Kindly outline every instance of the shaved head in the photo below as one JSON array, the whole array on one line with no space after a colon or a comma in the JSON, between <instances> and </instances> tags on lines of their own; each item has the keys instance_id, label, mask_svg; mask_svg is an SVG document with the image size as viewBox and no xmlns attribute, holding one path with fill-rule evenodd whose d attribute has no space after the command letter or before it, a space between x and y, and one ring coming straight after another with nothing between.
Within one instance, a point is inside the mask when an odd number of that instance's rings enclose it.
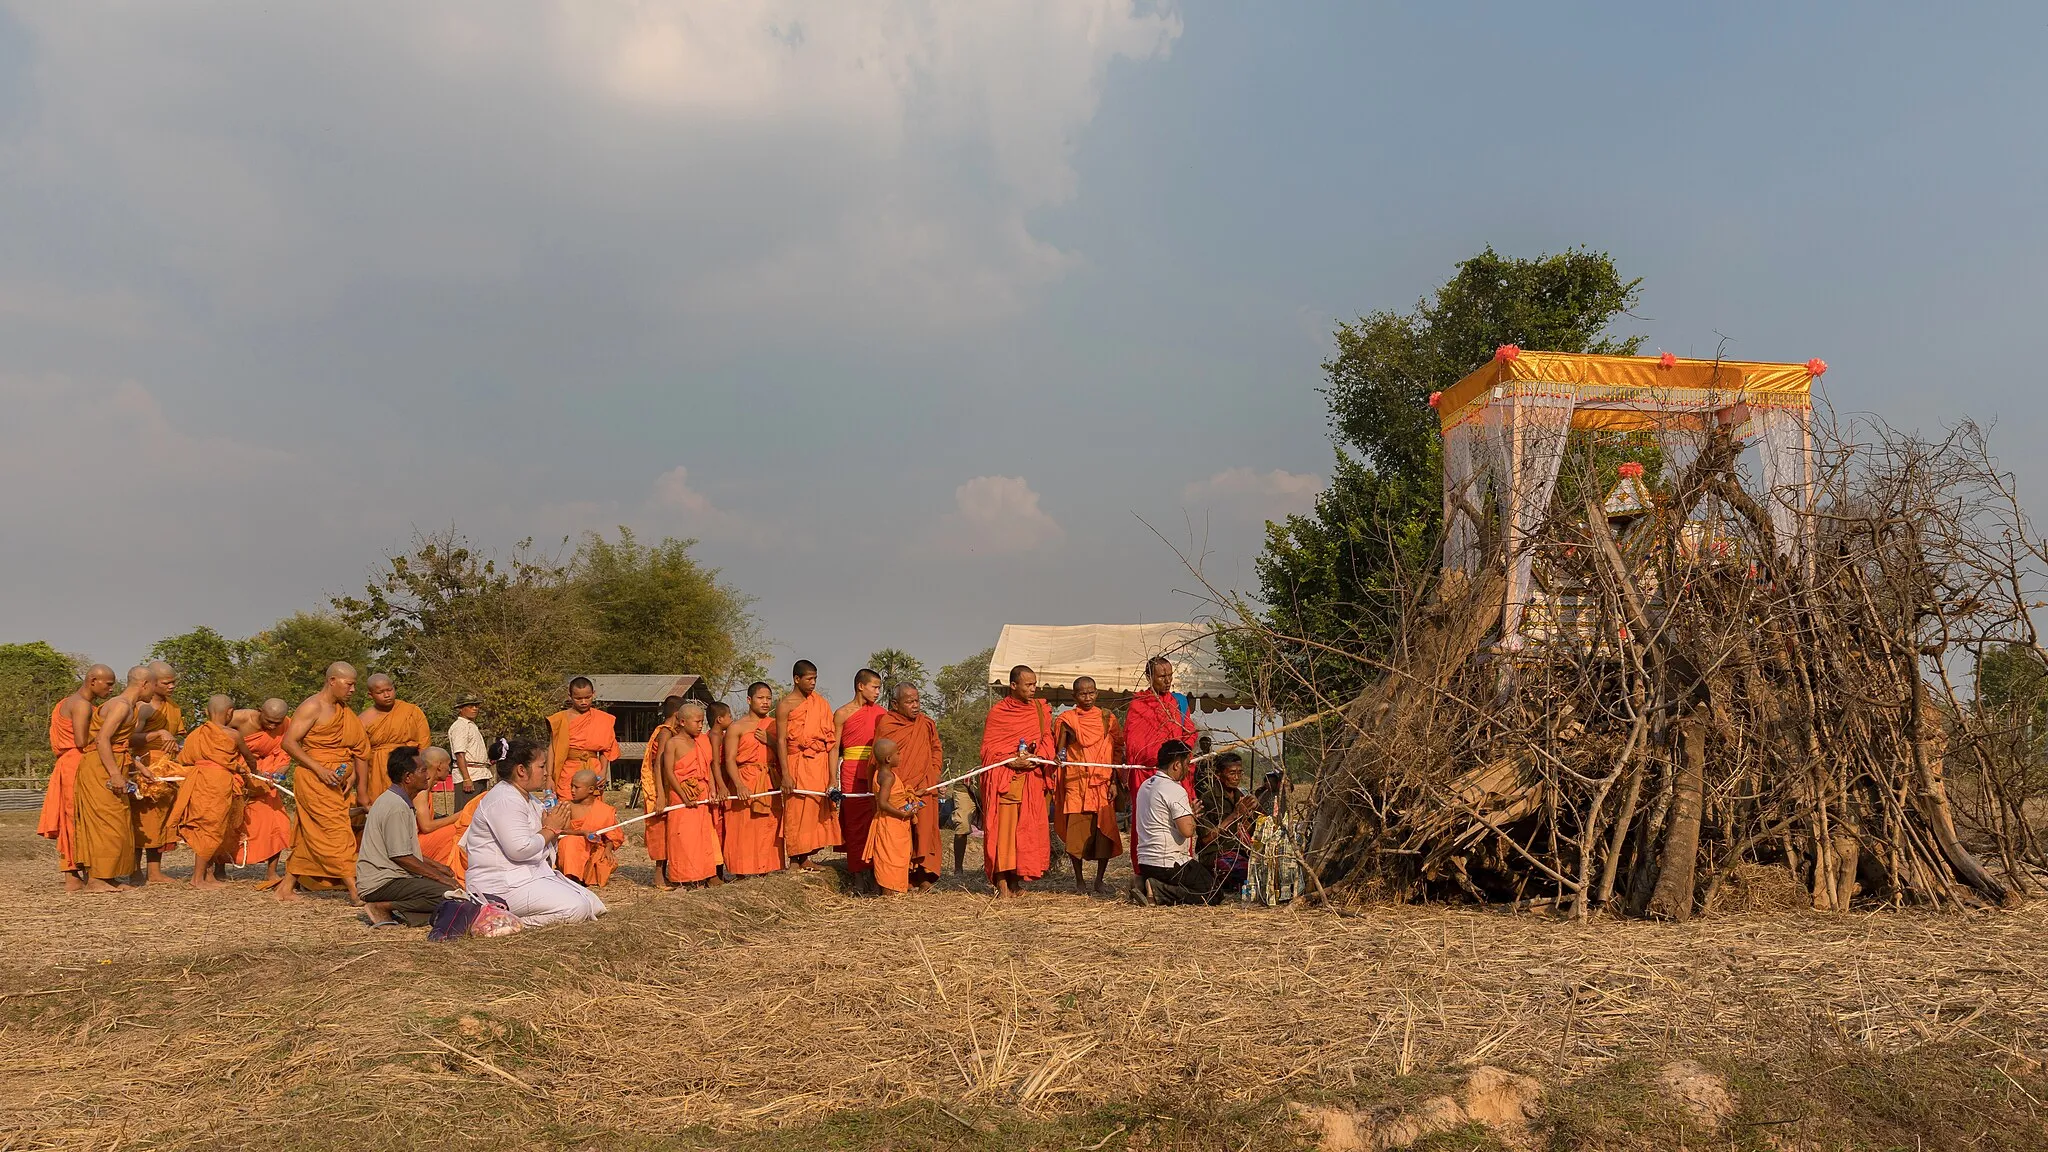
<instances>
[{"instance_id":1,"label":"shaved head","mask_svg":"<svg viewBox=\"0 0 2048 1152\"><path fill-rule=\"evenodd\" d=\"M353 665L343 661L336 661L328 666L325 677L330 680L341 678L354 679L357 673Z\"/></svg>"},{"instance_id":2,"label":"shaved head","mask_svg":"<svg viewBox=\"0 0 2048 1152\"><path fill-rule=\"evenodd\" d=\"M572 786L580 788L595 788L598 783L598 777L595 771L586 768L578 770L572 777Z\"/></svg>"},{"instance_id":3,"label":"shaved head","mask_svg":"<svg viewBox=\"0 0 2048 1152\"><path fill-rule=\"evenodd\" d=\"M209 720L226 726L234 711L234 702L230 696L223 694L213 694L207 701L207 716Z\"/></svg>"},{"instance_id":4,"label":"shaved head","mask_svg":"<svg viewBox=\"0 0 2048 1152\"><path fill-rule=\"evenodd\" d=\"M898 751L898 744L893 740L886 737L874 739L873 746L874 755L878 765L893 765L897 757Z\"/></svg>"},{"instance_id":5,"label":"shaved head","mask_svg":"<svg viewBox=\"0 0 2048 1152\"><path fill-rule=\"evenodd\" d=\"M387 673L372 673L366 680L366 685L373 689L385 686L395 686L395 682Z\"/></svg>"},{"instance_id":6,"label":"shaved head","mask_svg":"<svg viewBox=\"0 0 2048 1152\"><path fill-rule=\"evenodd\" d=\"M444 763L452 763L452 757L448 751L437 746L429 746L420 751L419 758L422 763L437 767Z\"/></svg>"},{"instance_id":7,"label":"shaved head","mask_svg":"<svg viewBox=\"0 0 2048 1152\"><path fill-rule=\"evenodd\" d=\"M275 723L283 721L289 717L291 710L290 705L282 699L273 697L265 700L260 709L260 716L265 723Z\"/></svg>"},{"instance_id":8,"label":"shaved head","mask_svg":"<svg viewBox=\"0 0 2048 1152\"><path fill-rule=\"evenodd\" d=\"M112 682L116 677L114 670L109 666L102 664L94 664L85 672L85 679L89 680L99 678Z\"/></svg>"},{"instance_id":9,"label":"shaved head","mask_svg":"<svg viewBox=\"0 0 2048 1152\"><path fill-rule=\"evenodd\" d=\"M131 668L127 674L127 684L130 688L143 687L154 682L155 676L147 665L138 665Z\"/></svg>"},{"instance_id":10,"label":"shaved head","mask_svg":"<svg viewBox=\"0 0 2048 1152\"><path fill-rule=\"evenodd\" d=\"M160 679L175 676L175 669L168 661L156 660L149 663L147 667L150 674Z\"/></svg>"}]
</instances>

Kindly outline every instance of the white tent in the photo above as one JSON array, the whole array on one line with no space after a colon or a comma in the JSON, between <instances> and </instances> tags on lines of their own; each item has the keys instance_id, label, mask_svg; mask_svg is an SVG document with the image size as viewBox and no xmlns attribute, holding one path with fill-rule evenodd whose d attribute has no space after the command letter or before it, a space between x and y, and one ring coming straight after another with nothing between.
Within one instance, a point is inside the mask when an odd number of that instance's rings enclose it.
<instances>
[{"instance_id":1,"label":"white tent","mask_svg":"<svg viewBox=\"0 0 2048 1152\"><path fill-rule=\"evenodd\" d=\"M1174 690L1198 701L1202 712L1248 707L1250 702L1241 700L1222 669L1210 630L1190 623L1173 622L1149 624L1096 624L1057 626L1006 624L995 647L988 674L991 685L1006 685L1011 667L1028 664L1038 676L1041 696L1056 703L1070 702L1072 680L1082 676L1092 677L1105 697L1126 696L1149 687L1144 668L1151 657L1162 655L1175 665Z\"/></svg>"}]
</instances>

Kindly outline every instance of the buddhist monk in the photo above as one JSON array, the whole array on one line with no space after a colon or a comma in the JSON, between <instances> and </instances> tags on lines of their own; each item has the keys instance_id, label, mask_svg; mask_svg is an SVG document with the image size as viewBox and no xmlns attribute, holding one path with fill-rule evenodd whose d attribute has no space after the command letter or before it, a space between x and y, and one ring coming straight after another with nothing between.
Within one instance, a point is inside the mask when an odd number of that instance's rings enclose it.
<instances>
[{"instance_id":1,"label":"buddhist monk","mask_svg":"<svg viewBox=\"0 0 2048 1152\"><path fill-rule=\"evenodd\" d=\"M446 750L432 745L419 750L417 759L429 772L427 786L413 796L413 806L422 857L444 865L448 847L443 841L452 840L455 834L454 826L460 815L459 807L446 816L436 815L433 790L443 781L451 779L455 770L454 757Z\"/></svg>"},{"instance_id":2,"label":"buddhist monk","mask_svg":"<svg viewBox=\"0 0 2048 1152\"><path fill-rule=\"evenodd\" d=\"M387 763L391 750L402 745L422 749L432 746L432 733L425 713L412 703L399 699L394 679L385 673L373 673L365 683L371 704L358 715L369 745L369 756L357 784L357 804L366 808L373 804L377 796L390 787Z\"/></svg>"},{"instance_id":3,"label":"buddhist monk","mask_svg":"<svg viewBox=\"0 0 2048 1152\"><path fill-rule=\"evenodd\" d=\"M569 805L572 814L568 825L557 842L559 870L567 877L592 888L604 888L617 865L617 849L625 843L625 830L611 827L619 822L617 810L604 800L602 788L595 772L583 768L572 778Z\"/></svg>"},{"instance_id":4,"label":"buddhist monk","mask_svg":"<svg viewBox=\"0 0 2048 1152\"><path fill-rule=\"evenodd\" d=\"M706 728L706 708L701 704L690 700L677 712L678 731L663 744L662 769L666 792L668 847L666 866L670 882L692 886L721 884L718 872L723 856L709 809L715 801L711 750Z\"/></svg>"},{"instance_id":5,"label":"buddhist monk","mask_svg":"<svg viewBox=\"0 0 2048 1152\"><path fill-rule=\"evenodd\" d=\"M658 812L664 805L666 790L661 781L661 747L676 730L675 716L685 701L683 697L670 695L664 699L661 710L662 722L650 735L642 758L640 797L643 813ZM653 880L656 887L663 890L672 887L666 876L667 838L665 815L654 815L641 822L644 846L653 865Z\"/></svg>"},{"instance_id":6,"label":"buddhist monk","mask_svg":"<svg viewBox=\"0 0 2048 1152\"><path fill-rule=\"evenodd\" d=\"M1075 705L1056 718L1056 744L1061 751L1054 825L1071 861L1076 893L1087 892L1083 884L1083 861L1091 860L1096 863L1093 892L1102 894L1107 863L1121 852L1116 818L1118 769L1113 766L1125 764L1123 732L1114 714L1097 706L1098 690L1094 678L1083 676L1072 682Z\"/></svg>"},{"instance_id":7,"label":"buddhist monk","mask_svg":"<svg viewBox=\"0 0 2048 1152\"><path fill-rule=\"evenodd\" d=\"M488 791L470 800L456 816L453 824L443 831L452 833L446 841L436 838L436 850L445 852L445 855L431 857L435 862L447 867L459 883L466 883L467 856L461 840L473 821L475 813L485 797ZM428 848L423 844L421 852L426 853Z\"/></svg>"},{"instance_id":8,"label":"buddhist monk","mask_svg":"<svg viewBox=\"0 0 2048 1152\"><path fill-rule=\"evenodd\" d=\"M258 766L256 758L248 749L240 733L231 726L234 709L231 697L218 694L208 698L206 720L186 737L177 758L185 778L179 783L169 822L175 832L194 853L194 867L189 883L193 888L218 887L226 878L226 869L241 848L244 801L243 779Z\"/></svg>"},{"instance_id":9,"label":"buddhist monk","mask_svg":"<svg viewBox=\"0 0 2048 1152\"><path fill-rule=\"evenodd\" d=\"M114 881L134 874L139 855L132 809L134 758L140 742L135 734L153 711L150 700L156 686L154 677L146 665L130 668L123 691L107 699L89 718L86 749L78 765L74 789L74 853L85 878L79 892L102 893L119 890Z\"/></svg>"},{"instance_id":10,"label":"buddhist monk","mask_svg":"<svg viewBox=\"0 0 2048 1152\"><path fill-rule=\"evenodd\" d=\"M943 745L934 720L921 712L921 692L915 684L897 684L890 692L890 705L876 724L875 739L889 739L896 748L895 776L921 803L910 822L909 884L921 890L929 888L938 881L943 867L938 797L935 790L940 781L944 762Z\"/></svg>"},{"instance_id":11,"label":"buddhist monk","mask_svg":"<svg viewBox=\"0 0 2048 1152\"><path fill-rule=\"evenodd\" d=\"M1037 677L1030 667L1018 664L1010 672L1008 694L989 709L980 751L982 763L997 765L982 775L981 799L984 822L985 872L998 897L1019 896L1022 884L1042 876L1050 866L1050 839L1046 799L1049 770L1032 758L1051 760L1055 751L1050 710L1044 701L1036 699Z\"/></svg>"},{"instance_id":12,"label":"buddhist monk","mask_svg":"<svg viewBox=\"0 0 2048 1152\"><path fill-rule=\"evenodd\" d=\"M921 798L898 772L899 748L895 741L879 735L873 741L874 816L868 840L875 883L880 890L892 894L903 894L912 888L911 854L914 822L923 809L936 807L936 801Z\"/></svg>"},{"instance_id":13,"label":"buddhist monk","mask_svg":"<svg viewBox=\"0 0 2048 1152\"><path fill-rule=\"evenodd\" d=\"M87 672L78 689L54 705L47 735L55 761L38 820L37 834L54 841L67 892L79 891L85 882L75 851L75 787L77 770L91 742L89 735L93 712L114 687L116 674L107 665L95 664Z\"/></svg>"},{"instance_id":14,"label":"buddhist monk","mask_svg":"<svg viewBox=\"0 0 2048 1152\"><path fill-rule=\"evenodd\" d=\"M782 795L773 687L758 681L748 687L748 712L728 729L722 753L729 793L723 842L727 868L735 879L779 871L784 867L781 831Z\"/></svg>"},{"instance_id":15,"label":"buddhist monk","mask_svg":"<svg viewBox=\"0 0 2048 1152\"><path fill-rule=\"evenodd\" d=\"M1198 743L1198 734L1187 712L1172 691L1174 671L1172 663L1161 654L1148 659L1145 667L1150 689L1134 695L1126 710L1124 727L1127 759L1131 766L1125 793L1134 798L1146 779L1157 771L1157 758L1160 747L1170 741L1177 741L1193 749ZM1130 851L1133 868L1137 865L1138 835L1134 818ZM1193 786L1191 782L1185 786L1193 801Z\"/></svg>"},{"instance_id":16,"label":"buddhist monk","mask_svg":"<svg viewBox=\"0 0 2048 1152\"><path fill-rule=\"evenodd\" d=\"M615 734L615 719L611 714L594 707L595 689L591 679L579 676L571 681L569 687L569 707L548 717L554 788L558 797L568 797L574 772L586 767L597 773L601 782L609 782L609 763L619 757L620 749Z\"/></svg>"},{"instance_id":17,"label":"buddhist monk","mask_svg":"<svg viewBox=\"0 0 2048 1152\"><path fill-rule=\"evenodd\" d=\"M865 850L867 832L875 806L875 799L854 794L874 791L871 758L876 721L887 711L878 702L883 686L880 675L865 667L855 675L852 699L833 714L839 753L838 788L845 794L839 805L841 840L849 876L859 877L870 869Z\"/></svg>"},{"instance_id":18,"label":"buddhist monk","mask_svg":"<svg viewBox=\"0 0 2048 1152\"><path fill-rule=\"evenodd\" d=\"M716 802L709 806L714 828L714 834L720 847L720 877L729 881L732 875L724 862L723 843L727 809L734 794L723 766L723 756L726 736L735 720L730 705L716 701L707 706L707 737L709 752L709 771L712 782L712 795Z\"/></svg>"},{"instance_id":19,"label":"buddhist monk","mask_svg":"<svg viewBox=\"0 0 2048 1152\"><path fill-rule=\"evenodd\" d=\"M798 660L792 668L793 690L777 704L776 726L780 745L784 850L792 869L816 870L819 866L809 858L820 850L839 845L841 838L837 809L827 792L835 787L836 729L831 703L817 690L817 667L808 660Z\"/></svg>"},{"instance_id":20,"label":"buddhist monk","mask_svg":"<svg viewBox=\"0 0 2048 1152\"><path fill-rule=\"evenodd\" d=\"M259 709L238 709L230 723L243 737L245 745L257 758L257 771L245 778L244 837L235 861L237 865L263 864L266 869L265 884L275 882L282 855L291 844L291 820L278 785L289 772L292 760L282 747L282 737L291 720L291 709L286 701L274 697L265 700Z\"/></svg>"},{"instance_id":21,"label":"buddhist monk","mask_svg":"<svg viewBox=\"0 0 2048 1152\"><path fill-rule=\"evenodd\" d=\"M132 808L147 883L164 880L160 862L164 851L178 844L178 835L169 818L177 797L177 782L159 778L180 775L177 757L186 724L181 710L172 698L176 688L176 671L169 662L158 660L148 666L156 686L150 695L151 716L138 728L143 747L138 751L137 793Z\"/></svg>"},{"instance_id":22,"label":"buddhist monk","mask_svg":"<svg viewBox=\"0 0 2048 1152\"><path fill-rule=\"evenodd\" d=\"M356 712L351 709L358 674L352 665L338 661L328 667L324 686L295 710L281 743L295 765L296 811L292 849L286 872L276 891L278 900L296 899L295 889L309 879L345 886L352 904L359 904L355 878L357 841L351 824L349 796L354 780L360 779L369 755L368 741Z\"/></svg>"}]
</instances>

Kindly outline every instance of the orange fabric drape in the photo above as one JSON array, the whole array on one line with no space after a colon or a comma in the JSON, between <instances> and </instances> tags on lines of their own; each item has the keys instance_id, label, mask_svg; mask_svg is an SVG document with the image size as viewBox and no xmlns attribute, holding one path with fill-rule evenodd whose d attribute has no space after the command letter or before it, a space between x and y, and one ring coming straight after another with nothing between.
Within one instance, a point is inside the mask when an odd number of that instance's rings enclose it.
<instances>
[{"instance_id":1,"label":"orange fabric drape","mask_svg":"<svg viewBox=\"0 0 2048 1152\"><path fill-rule=\"evenodd\" d=\"M835 786L834 773L829 753L836 731L831 704L822 693L814 693L793 705L784 722L788 725L789 761L783 765L783 779L789 787L823 794ZM785 799L782 827L785 854L792 857L839 845L842 837L836 808L822 796L791 796Z\"/></svg>"},{"instance_id":2,"label":"orange fabric drape","mask_svg":"<svg viewBox=\"0 0 2048 1152\"><path fill-rule=\"evenodd\" d=\"M37 834L55 841L60 871L73 871L77 866L74 847L74 801L76 773L83 754L76 745L72 724L62 715L63 700L52 709L48 732L48 739L55 761L38 819Z\"/></svg>"},{"instance_id":3,"label":"orange fabric drape","mask_svg":"<svg viewBox=\"0 0 2048 1152\"><path fill-rule=\"evenodd\" d=\"M689 803L693 806L670 811L666 817L668 833L667 877L673 882L684 883L701 881L715 876L724 857L709 805L695 803L714 795L711 767L711 744L708 735L699 733L687 748L676 750L672 776L683 786L680 793L672 782L667 789L665 804ZM684 738L680 733L669 741L671 747Z\"/></svg>"},{"instance_id":4,"label":"orange fabric drape","mask_svg":"<svg viewBox=\"0 0 2048 1152\"><path fill-rule=\"evenodd\" d=\"M361 720L369 751L366 792L357 801L366 808L373 804L376 798L391 787L388 771L388 762L391 752L398 747L407 746L423 749L432 745L432 733L425 713L409 701L397 700L389 712Z\"/></svg>"},{"instance_id":5,"label":"orange fabric drape","mask_svg":"<svg viewBox=\"0 0 2048 1152\"><path fill-rule=\"evenodd\" d=\"M558 797L565 799L571 794L570 783L577 771L588 768L598 775L601 786L609 787L607 764L619 758L620 750L615 733L615 720L612 714L595 707L580 713L570 707L549 716L551 764L554 790Z\"/></svg>"},{"instance_id":6,"label":"orange fabric drape","mask_svg":"<svg viewBox=\"0 0 2048 1152\"><path fill-rule=\"evenodd\" d=\"M875 739L891 739L898 747L897 778L926 804L910 823L910 868L935 876L940 875L942 862L939 820L939 796L925 793L940 782L944 761L943 745L932 717L922 714L909 721L890 710L877 721Z\"/></svg>"},{"instance_id":7,"label":"orange fabric drape","mask_svg":"<svg viewBox=\"0 0 2048 1152\"><path fill-rule=\"evenodd\" d=\"M785 866L781 843L782 800L771 768L777 729L773 716L759 721L756 727L739 735L734 756L740 786L750 799L729 801L726 808L723 843L727 866L735 876L758 875L777 871Z\"/></svg>"},{"instance_id":8,"label":"orange fabric drape","mask_svg":"<svg viewBox=\"0 0 2048 1152\"><path fill-rule=\"evenodd\" d=\"M280 792L267 781L254 777L245 778L245 804L242 842L234 863L245 865L266 863L284 852L291 844L292 822ZM274 776L284 776L292 763L282 747L280 736L260 728L244 735L244 743L257 758L259 771Z\"/></svg>"},{"instance_id":9,"label":"orange fabric drape","mask_svg":"<svg viewBox=\"0 0 2048 1152\"><path fill-rule=\"evenodd\" d=\"M102 730L103 707L94 711L74 783L74 847L76 864L92 879L109 881L132 874L140 862L131 799L125 791L112 788L96 742ZM134 730L132 709L111 735L111 743L124 786L129 757L128 748Z\"/></svg>"},{"instance_id":10,"label":"orange fabric drape","mask_svg":"<svg viewBox=\"0 0 2048 1152\"><path fill-rule=\"evenodd\" d=\"M131 805L138 845L143 849L162 850L178 844L178 834L170 818L178 790L177 783L161 782L143 786ZM185 733L185 723L180 709L172 702L166 701L153 706L153 713L141 727L144 740L150 733L167 732L175 739ZM142 764L155 776L179 775L175 750L147 748L140 753Z\"/></svg>"},{"instance_id":11,"label":"orange fabric drape","mask_svg":"<svg viewBox=\"0 0 2048 1152\"><path fill-rule=\"evenodd\" d=\"M1056 805L1056 823L1066 851L1073 857L1108 859L1122 851L1117 828L1114 781L1118 769L1107 767L1082 767L1078 764L1122 764L1123 750L1114 714L1100 708L1086 710L1070 709L1057 716L1058 743L1066 745L1068 764L1061 765ZM1093 816L1092 824L1088 819L1069 823L1072 816Z\"/></svg>"},{"instance_id":12,"label":"orange fabric drape","mask_svg":"<svg viewBox=\"0 0 2048 1152\"><path fill-rule=\"evenodd\" d=\"M1040 699L1026 703L1007 696L989 709L980 752L982 764L1000 765L983 774L981 796L985 830L985 871L992 882L999 873L1014 873L1023 881L1042 877L1050 865L1050 841L1046 803L1047 770L1039 765L1019 771L1006 762L1018 754L1021 743L1029 755L1051 760L1054 753L1049 707Z\"/></svg>"},{"instance_id":13,"label":"orange fabric drape","mask_svg":"<svg viewBox=\"0 0 2048 1152\"><path fill-rule=\"evenodd\" d=\"M677 729L672 718L656 728L647 741L641 768L641 794L643 812L658 811L664 804L665 789L661 783L660 760L663 744ZM642 821L643 843L650 860L659 865L667 858L667 836L665 816L656 815Z\"/></svg>"},{"instance_id":14,"label":"orange fabric drape","mask_svg":"<svg viewBox=\"0 0 2048 1152\"><path fill-rule=\"evenodd\" d=\"M172 830L194 852L196 869L213 862L232 863L241 847L244 802L242 780L247 765L240 753L237 734L231 729L208 720L186 738L178 760L184 771L169 818Z\"/></svg>"},{"instance_id":15,"label":"orange fabric drape","mask_svg":"<svg viewBox=\"0 0 2048 1152\"><path fill-rule=\"evenodd\" d=\"M349 792L327 783L313 772L299 771L292 775L296 797L293 848L286 868L294 877L317 877L353 883L358 845L351 825ZM356 713L344 705L334 705L327 720L314 725L301 741L307 758L330 769L341 768L346 776L351 761L368 758L368 739Z\"/></svg>"}]
</instances>

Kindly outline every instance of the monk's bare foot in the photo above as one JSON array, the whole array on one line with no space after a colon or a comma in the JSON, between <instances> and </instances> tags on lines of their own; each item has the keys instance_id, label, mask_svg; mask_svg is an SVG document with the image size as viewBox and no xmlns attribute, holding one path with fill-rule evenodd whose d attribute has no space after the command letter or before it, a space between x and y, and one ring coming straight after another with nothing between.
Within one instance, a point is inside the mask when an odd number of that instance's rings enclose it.
<instances>
[{"instance_id":1,"label":"monk's bare foot","mask_svg":"<svg viewBox=\"0 0 2048 1152\"><path fill-rule=\"evenodd\" d=\"M292 876L288 873L282 879L276 888L274 898L280 901L294 901L300 898L298 894L296 884Z\"/></svg>"},{"instance_id":2,"label":"monk's bare foot","mask_svg":"<svg viewBox=\"0 0 2048 1152\"><path fill-rule=\"evenodd\" d=\"M214 888L220 888L225 886L221 881L212 878L202 873L196 873L188 882L190 887L199 889Z\"/></svg>"},{"instance_id":3,"label":"monk's bare foot","mask_svg":"<svg viewBox=\"0 0 2048 1152\"><path fill-rule=\"evenodd\" d=\"M93 878L88 878L77 891L81 894L87 894L98 895L122 892L127 890L109 881Z\"/></svg>"},{"instance_id":4,"label":"monk's bare foot","mask_svg":"<svg viewBox=\"0 0 2048 1152\"><path fill-rule=\"evenodd\" d=\"M160 863L152 862L146 870L146 883L163 883L168 879L162 870Z\"/></svg>"},{"instance_id":5,"label":"monk's bare foot","mask_svg":"<svg viewBox=\"0 0 2048 1152\"><path fill-rule=\"evenodd\" d=\"M726 882L720 877L714 876L707 879L705 883L705 887L716 887L723 886Z\"/></svg>"},{"instance_id":6,"label":"monk's bare foot","mask_svg":"<svg viewBox=\"0 0 2048 1152\"><path fill-rule=\"evenodd\" d=\"M82 890L85 886L85 882L77 872L64 872L65 889L66 893L74 893Z\"/></svg>"}]
</instances>

